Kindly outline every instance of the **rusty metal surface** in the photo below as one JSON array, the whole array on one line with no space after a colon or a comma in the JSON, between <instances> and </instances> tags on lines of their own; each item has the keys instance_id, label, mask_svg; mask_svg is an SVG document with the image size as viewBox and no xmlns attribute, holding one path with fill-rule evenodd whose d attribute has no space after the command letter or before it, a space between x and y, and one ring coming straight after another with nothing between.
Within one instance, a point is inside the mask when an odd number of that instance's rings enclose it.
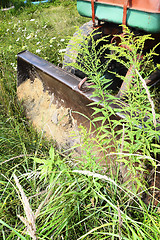
<instances>
[{"instance_id":1,"label":"rusty metal surface","mask_svg":"<svg viewBox=\"0 0 160 240\"><path fill-rule=\"evenodd\" d=\"M128 8L135 9L135 10L139 10L147 12L156 13L160 13L160 0L129 0L128 3ZM100 3L108 4L122 7L124 6L124 0L94 0L95 2ZM87 1L92 1L90 0L84 0Z\"/></svg>"}]
</instances>

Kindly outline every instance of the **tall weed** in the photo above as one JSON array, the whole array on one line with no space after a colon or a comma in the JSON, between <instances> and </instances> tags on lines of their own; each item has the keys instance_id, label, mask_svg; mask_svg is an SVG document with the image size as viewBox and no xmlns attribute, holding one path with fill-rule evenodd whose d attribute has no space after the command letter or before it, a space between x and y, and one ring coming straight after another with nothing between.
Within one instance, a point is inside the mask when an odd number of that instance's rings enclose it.
<instances>
[{"instance_id":1,"label":"tall weed","mask_svg":"<svg viewBox=\"0 0 160 240\"><path fill-rule=\"evenodd\" d=\"M145 81L154 69L153 58L155 54L155 48L145 54L143 50L146 40L152 40L150 35L136 36L127 28L125 28L125 34L120 36L121 43L120 45L110 44L107 36L94 41L97 30L85 39L79 32L80 37L72 41L78 43L73 45L71 53L77 51L79 54L73 62L68 64L84 73L88 78L88 82L95 83L88 87L94 88L93 97L99 97L100 101L95 104L91 104L94 110L93 119L94 123L101 121L98 134L95 141L100 149L105 152L106 156L110 155L117 156L113 160L116 162L120 163L120 170L122 173L124 180L124 184L130 184L135 191L146 188L145 176L148 171L147 165L152 165L154 170L158 164L159 143L159 130L158 132L159 122L155 119L159 119L159 114L155 112L153 102L150 97L154 98L153 93L151 93L145 83ZM108 90L108 86L112 84L112 80L105 77L106 71L112 74L114 74L126 84L125 93L124 91L121 98L115 93ZM113 72L110 67L113 61L123 66L126 70L131 69L130 75L123 75ZM132 81L129 80L132 74ZM70 59L75 56L70 55ZM102 57L106 60L101 61ZM99 108L100 104L104 107Z\"/></svg>"}]
</instances>

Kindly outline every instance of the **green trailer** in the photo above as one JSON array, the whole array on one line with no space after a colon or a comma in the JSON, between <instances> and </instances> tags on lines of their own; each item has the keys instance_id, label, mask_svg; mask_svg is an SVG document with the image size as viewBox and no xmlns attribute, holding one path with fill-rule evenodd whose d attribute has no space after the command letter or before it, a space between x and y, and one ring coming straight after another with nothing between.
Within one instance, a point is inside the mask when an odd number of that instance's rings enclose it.
<instances>
[{"instance_id":1,"label":"green trailer","mask_svg":"<svg viewBox=\"0 0 160 240\"><path fill-rule=\"evenodd\" d=\"M134 0L130 1L118 0L99 0L95 1L89 0L77 0L77 9L80 15L84 16L85 17L92 18L93 15L95 15L95 19L106 22L111 22L117 24L122 24L124 15L125 13L124 8L125 10L125 3L126 5L126 25L130 27L136 28L150 33L159 33L160 31L160 1L158 0L138 0L140 1ZM94 8L93 6L94 3Z\"/></svg>"}]
</instances>

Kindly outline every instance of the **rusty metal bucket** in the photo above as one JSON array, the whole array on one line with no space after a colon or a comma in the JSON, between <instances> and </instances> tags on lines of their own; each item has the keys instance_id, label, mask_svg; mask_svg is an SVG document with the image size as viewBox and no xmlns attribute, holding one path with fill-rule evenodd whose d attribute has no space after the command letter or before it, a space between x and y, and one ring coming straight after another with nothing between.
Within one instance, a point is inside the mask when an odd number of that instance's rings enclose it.
<instances>
[{"instance_id":1,"label":"rusty metal bucket","mask_svg":"<svg viewBox=\"0 0 160 240\"><path fill-rule=\"evenodd\" d=\"M59 146L64 145L68 148L74 145L73 138L70 136L72 132L79 132L78 127L83 126L89 130L91 128L91 124L93 109L88 104L99 102L101 99L97 97L92 97L94 89L90 88L79 89L78 86L82 80L74 75L65 71L61 68L54 65L27 51L23 51L18 54L17 59L17 90L18 98L23 101L23 104L26 110L26 114L36 127L40 128L43 132L47 133L48 136L57 141ZM116 111L114 118L123 119L128 113L122 111L123 107L125 103L121 100L119 100L118 104L114 103L110 103L110 107L113 109L122 109L118 112ZM98 104L99 108L103 108L103 104ZM99 121L99 126L102 124ZM111 101L106 99L107 102ZM147 120L147 115L145 121Z\"/></svg>"},{"instance_id":2,"label":"rusty metal bucket","mask_svg":"<svg viewBox=\"0 0 160 240\"><path fill-rule=\"evenodd\" d=\"M93 97L92 96L94 89L88 89L84 91L78 88L78 84L80 83L81 79L46 61L28 51L25 51L18 54L17 59L17 93L19 100L22 100L25 108L27 117L33 124L37 128L50 138L57 142L59 148L68 149L73 147L78 142L80 142L79 130L79 126L83 126L89 130L91 128L91 124L93 109L88 105L91 103L97 103L101 99ZM117 113L117 119L123 118L125 116L121 113ZM110 105L113 109L121 107L115 104ZM104 105L99 105L100 109ZM92 130L94 130L94 126L92 126Z\"/></svg>"}]
</instances>

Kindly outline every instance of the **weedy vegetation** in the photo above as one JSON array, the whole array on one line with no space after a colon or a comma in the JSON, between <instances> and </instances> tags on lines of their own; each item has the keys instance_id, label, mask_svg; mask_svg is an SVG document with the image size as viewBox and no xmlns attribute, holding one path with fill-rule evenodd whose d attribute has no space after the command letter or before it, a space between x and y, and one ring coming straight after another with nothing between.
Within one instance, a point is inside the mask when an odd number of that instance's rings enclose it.
<instances>
[{"instance_id":1,"label":"weedy vegetation","mask_svg":"<svg viewBox=\"0 0 160 240\"><path fill-rule=\"evenodd\" d=\"M157 183L159 174L159 134L157 130L159 126L159 112L155 111L154 102L156 91L147 87L145 81L154 69L153 59L155 52L155 48L146 54L141 61L136 57L142 53L145 41L150 39L150 35L134 38L133 34L126 28L126 34L121 37L121 44L129 46L130 50L108 43L107 37L95 43L93 39L94 31L87 39L80 35L75 40L76 44L72 46L73 50L80 52L76 60L71 63L72 67L84 72L88 75L88 80L94 84L89 86L95 89L93 96L102 99L95 105L90 105L95 110L90 124L96 126L97 121L101 121L101 125L93 135L82 127L81 132L82 138L81 147L83 151L80 159L72 155L66 156L55 148L53 142L48 142L43 136L43 132L38 134L25 117L23 106L18 102L16 95L16 56L18 52L26 49L55 64L62 63L67 43L74 30L75 25L79 26L87 20L80 17L76 11L75 1L63 1L57 0L44 5L34 6L30 4L4 12L0 12L0 32L1 36L0 43L0 158L0 192L0 233L1 239L63 239L67 240L84 239L155 239L160 239L159 187ZM134 84L128 85L121 102L114 92L108 91L107 86L112 83L103 76L110 65L111 61L115 61L121 64L128 70L133 65ZM105 60L102 65L99 57L105 53ZM97 52L97 45L100 41L105 42ZM124 116L120 121L113 117L119 114ZM128 81L124 76L117 76L124 81ZM111 104L117 104L117 109L112 109ZM89 39L92 43L91 47L87 47ZM103 108L97 108L101 104Z\"/></svg>"}]
</instances>

